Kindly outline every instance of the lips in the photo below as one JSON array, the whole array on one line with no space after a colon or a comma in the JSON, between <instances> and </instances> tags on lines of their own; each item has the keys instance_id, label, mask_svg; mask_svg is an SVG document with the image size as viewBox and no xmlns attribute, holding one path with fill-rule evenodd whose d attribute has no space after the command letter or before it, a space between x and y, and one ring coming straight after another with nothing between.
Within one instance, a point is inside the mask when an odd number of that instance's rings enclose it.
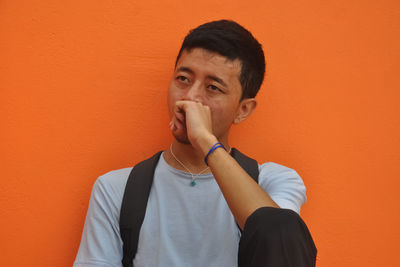
<instances>
[{"instance_id":1,"label":"lips","mask_svg":"<svg viewBox=\"0 0 400 267\"><path fill-rule=\"evenodd\" d=\"M177 114L177 116L175 116L175 123L173 119L170 123L169 122L170 129L174 132L180 129L186 132L186 122L184 112Z\"/></svg>"},{"instance_id":2,"label":"lips","mask_svg":"<svg viewBox=\"0 0 400 267\"><path fill-rule=\"evenodd\" d=\"M187 126L186 125L185 113L183 111L179 111L178 115L177 113L178 116L176 116L177 121L180 122L183 126Z\"/></svg>"},{"instance_id":3,"label":"lips","mask_svg":"<svg viewBox=\"0 0 400 267\"><path fill-rule=\"evenodd\" d=\"M190 144L190 142L188 138L186 126L185 122L185 118L181 119L178 119L175 115L175 120L172 120L170 123L170 127L173 135L178 142L185 144Z\"/></svg>"}]
</instances>

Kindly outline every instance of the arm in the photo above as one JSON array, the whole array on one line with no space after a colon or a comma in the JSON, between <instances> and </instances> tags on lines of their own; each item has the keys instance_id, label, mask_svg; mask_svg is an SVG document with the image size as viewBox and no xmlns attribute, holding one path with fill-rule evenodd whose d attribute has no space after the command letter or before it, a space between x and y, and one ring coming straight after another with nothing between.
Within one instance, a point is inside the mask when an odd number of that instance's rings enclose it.
<instances>
[{"instance_id":1,"label":"arm","mask_svg":"<svg viewBox=\"0 0 400 267\"><path fill-rule=\"evenodd\" d=\"M267 206L271 207L280 208L271 198L242 168L224 149L216 149L208 158L208 162L211 170L236 220L241 228L243 229L247 218L258 208ZM200 146L204 156L206 155L209 149L213 145L218 141L215 137L211 137Z\"/></svg>"},{"instance_id":2,"label":"arm","mask_svg":"<svg viewBox=\"0 0 400 267\"><path fill-rule=\"evenodd\" d=\"M115 180L121 180L111 173L98 177L93 187L81 240L79 250L74 263L75 267L113 267L122 266L121 262L122 254L122 242L119 233L119 215L120 197L115 191L121 191L116 189ZM123 185L123 183L117 183L119 184Z\"/></svg>"},{"instance_id":3,"label":"arm","mask_svg":"<svg viewBox=\"0 0 400 267\"><path fill-rule=\"evenodd\" d=\"M256 209L266 206L280 208L270 197L239 165L224 149L217 149L209 156L208 161L211 170L235 218L242 230L247 219ZM176 115L182 122L182 109L184 112L188 137L193 147L205 157L209 150L218 140L212 132L212 126L210 108L197 102L189 101L176 101ZM173 121L176 127L182 127L175 118Z\"/></svg>"}]
</instances>

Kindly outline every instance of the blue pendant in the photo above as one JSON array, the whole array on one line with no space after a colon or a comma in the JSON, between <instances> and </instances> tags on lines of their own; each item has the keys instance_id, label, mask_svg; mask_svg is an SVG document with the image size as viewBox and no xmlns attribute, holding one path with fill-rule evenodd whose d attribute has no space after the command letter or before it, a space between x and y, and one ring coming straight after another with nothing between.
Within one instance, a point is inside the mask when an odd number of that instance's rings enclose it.
<instances>
[{"instance_id":1,"label":"blue pendant","mask_svg":"<svg viewBox=\"0 0 400 267\"><path fill-rule=\"evenodd\" d=\"M197 183L195 183L197 182L193 180L190 182L190 186L194 187Z\"/></svg>"}]
</instances>

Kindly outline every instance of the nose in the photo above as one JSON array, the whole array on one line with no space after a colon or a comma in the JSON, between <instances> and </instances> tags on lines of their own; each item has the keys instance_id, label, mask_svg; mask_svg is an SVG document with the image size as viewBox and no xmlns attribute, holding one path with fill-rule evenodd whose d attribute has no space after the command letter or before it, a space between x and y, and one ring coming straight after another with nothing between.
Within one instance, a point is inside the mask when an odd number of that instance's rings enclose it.
<instances>
[{"instance_id":1,"label":"nose","mask_svg":"<svg viewBox=\"0 0 400 267\"><path fill-rule=\"evenodd\" d=\"M197 102L201 102L203 95L202 85L200 81L197 81L193 83L187 90L183 100L188 100Z\"/></svg>"}]
</instances>

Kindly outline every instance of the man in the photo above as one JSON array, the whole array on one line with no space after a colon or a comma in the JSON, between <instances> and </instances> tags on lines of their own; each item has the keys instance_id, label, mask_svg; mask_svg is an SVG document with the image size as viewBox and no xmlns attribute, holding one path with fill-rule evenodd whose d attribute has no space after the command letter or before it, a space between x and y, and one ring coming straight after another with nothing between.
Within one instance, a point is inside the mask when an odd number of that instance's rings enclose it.
<instances>
[{"instance_id":1,"label":"man","mask_svg":"<svg viewBox=\"0 0 400 267\"><path fill-rule=\"evenodd\" d=\"M246 29L232 21L221 20L204 24L191 31L185 38L177 58L174 72L168 88L168 103L171 131L175 140L161 156L156 167L143 223L141 227L137 252L132 262L135 267L150 266L315 266L316 249L306 226L297 214L305 200L305 186L296 171L274 163L259 164L258 184L231 155L231 148L228 138L231 125L240 123L251 115L257 104L255 97L264 79L265 61L261 45ZM128 168L110 172L98 178L93 188L80 247L74 266L121 266L123 243L120 236L119 221L122 201L127 180L132 168Z\"/></svg>"}]
</instances>

